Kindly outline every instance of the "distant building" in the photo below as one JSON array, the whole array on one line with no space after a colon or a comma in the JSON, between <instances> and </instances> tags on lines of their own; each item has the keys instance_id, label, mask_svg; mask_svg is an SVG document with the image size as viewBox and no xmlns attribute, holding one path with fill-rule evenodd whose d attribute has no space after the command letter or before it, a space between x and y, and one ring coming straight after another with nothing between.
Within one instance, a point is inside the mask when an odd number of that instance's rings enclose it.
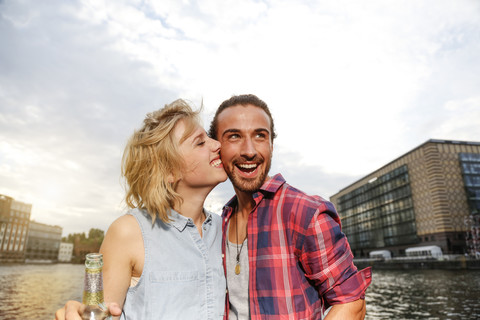
<instances>
[{"instance_id":1,"label":"distant building","mask_svg":"<svg viewBox=\"0 0 480 320\"><path fill-rule=\"evenodd\" d=\"M29 222L31 213L32 205L18 201L6 195L0 195L0 262L23 262L25 258L26 241L29 228Z\"/></svg>"},{"instance_id":2,"label":"distant building","mask_svg":"<svg viewBox=\"0 0 480 320\"><path fill-rule=\"evenodd\" d=\"M58 261L61 262L69 262L72 260L73 248L74 247L73 243L71 243L61 242L60 245L58 256Z\"/></svg>"},{"instance_id":3,"label":"distant building","mask_svg":"<svg viewBox=\"0 0 480 320\"><path fill-rule=\"evenodd\" d=\"M60 247L62 231L62 228L58 226L54 226L36 222L31 220L29 230L26 253L25 257L27 262L41 261L44 262L56 262L58 258Z\"/></svg>"},{"instance_id":4,"label":"distant building","mask_svg":"<svg viewBox=\"0 0 480 320\"><path fill-rule=\"evenodd\" d=\"M373 250L389 250L395 256L405 255L405 250L410 247L423 246L439 246L444 253L451 254L472 253L479 249L480 245L478 241L479 234L480 196L480 142L449 141L443 140L429 140L423 144L345 188L330 198L335 205L341 218L343 231L347 236L355 257L366 257Z\"/></svg>"}]
</instances>

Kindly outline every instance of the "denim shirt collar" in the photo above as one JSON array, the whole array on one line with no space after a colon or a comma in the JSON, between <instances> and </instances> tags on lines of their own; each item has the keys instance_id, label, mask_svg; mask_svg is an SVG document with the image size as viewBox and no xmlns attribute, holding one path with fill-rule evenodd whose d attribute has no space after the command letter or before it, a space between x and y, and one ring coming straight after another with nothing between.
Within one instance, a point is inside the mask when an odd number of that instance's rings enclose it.
<instances>
[{"instance_id":1,"label":"denim shirt collar","mask_svg":"<svg viewBox=\"0 0 480 320\"><path fill-rule=\"evenodd\" d=\"M172 208L171 207L169 214L170 222L168 223L177 229L177 230L181 232L188 226L195 226L192 219L184 216L179 213ZM207 211L208 210L203 209L204 214L205 212L206 218L203 224L211 224L212 222L212 216L211 212Z\"/></svg>"}]
</instances>

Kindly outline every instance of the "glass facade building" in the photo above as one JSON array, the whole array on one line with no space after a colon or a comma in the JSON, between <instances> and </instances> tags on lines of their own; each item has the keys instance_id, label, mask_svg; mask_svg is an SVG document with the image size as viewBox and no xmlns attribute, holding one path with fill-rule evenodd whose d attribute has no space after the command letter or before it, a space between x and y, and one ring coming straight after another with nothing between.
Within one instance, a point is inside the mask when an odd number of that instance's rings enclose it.
<instances>
[{"instance_id":1,"label":"glass facade building","mask_svg":"<svg viewBox=\"0 0 480 320\"><path fill-rule=\"evenodd\" d=\"M465 224L467 229L466 238L467 252L471 255L480 256L480 154L468 153L459 153L459 160L461 165L463 178L470 212L470 215L465 218Z\"/></svg>"},{"instance_id":2,"label":"glass facade building","mask_svg":"<svg viewBox=\"0 0 480 320\"><path fill-rule=\"evenodd\" d=\"M58 226L54 226L36 222L31 220L28 238L26 254L26 260L30 261L35 260L40 260L57 261L60 248L62 228Z\"/></svg>"},{"instance_id":3,"label":"glass facade building","mask_svg":"<svg viewBox=\"0 0 480 320\"><path fill-rule=\"evenodd\" d=\"M466 153L460 153L459 156L464 181L467 195L467 199L469 206L471 214L480 214L480 154Z\"/></svg>"},{"instance_id":4,"label":"glass facade building","mask_svg":"<svg viewBox=\"0 0 480 320\"><path fill-rule=\"evenodd\" d=\"M403 165L385 174L373 179L367 183L338 198L337 208L342 214L343 231L348 234L349 243L357 249L379 248L387 246L417 243L417 236L411 191L407 166Z\"/></svg>"},{"instance_id":5,"label":"glass facade building","mask_svg":"<svg viewBox=\"0 0 480 320\"><path fill-rule=\"evenodd\" d=\"M342 223L342 230L347 236L355 257L367 257L370 252L377 250L389 250L393 256L403 256L407 248L422 246L439 246L443 252L461 254L470 252L469 245L478 248L478 214L480 210L480 142L473 142L437 140L428 141L343 189L330 198L338 210Z\"/></svg>"}]
</instances>

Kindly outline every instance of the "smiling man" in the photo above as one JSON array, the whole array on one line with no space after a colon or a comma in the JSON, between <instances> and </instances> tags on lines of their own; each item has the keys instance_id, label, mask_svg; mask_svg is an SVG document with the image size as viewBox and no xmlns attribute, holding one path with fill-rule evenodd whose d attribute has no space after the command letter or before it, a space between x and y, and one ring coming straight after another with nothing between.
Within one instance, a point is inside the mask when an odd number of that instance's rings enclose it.
<instances>
[{"instance_id":1,"label":"smiling man","mask_svg":"<svg viewBox=\"0 0 480 320\"><path fill-rule=\"evenodd\" d=\"M332 306L325 319L363 319L365 315L365 291L371 281L371 271L369 267L359 272L353 263L353 256L346 238L342 232L339 218L333 204L318 196L310 196L289 185L280 174L269 177L275 132L273 119L266 103L254 95L241 95L231 97L220 105L211 124L209 135L221 142L221 158L226 172L234 187L236 195L223 209L223 249L228 291L228 319L321 319L326 308Z\"/></svg>"}]
</instances>

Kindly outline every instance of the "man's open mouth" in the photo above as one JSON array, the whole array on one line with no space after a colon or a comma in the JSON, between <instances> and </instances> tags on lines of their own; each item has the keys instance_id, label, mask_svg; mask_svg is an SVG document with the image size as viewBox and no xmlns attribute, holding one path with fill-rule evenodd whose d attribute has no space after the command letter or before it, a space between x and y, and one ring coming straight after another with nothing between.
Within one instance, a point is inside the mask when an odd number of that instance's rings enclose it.
<instances>
[{"instance_id":1,"label":"man's open mouth","mask_svg":"<svg viewBox=\"0 0 480 320\"><path fill-rule=\"evenodd\" d=\"M245 173L251 173L255 171L258 167L259 164L257 163L254 163L250 164L236 164L236 167L241 171Z\"/></svg>"}]
</instances>

